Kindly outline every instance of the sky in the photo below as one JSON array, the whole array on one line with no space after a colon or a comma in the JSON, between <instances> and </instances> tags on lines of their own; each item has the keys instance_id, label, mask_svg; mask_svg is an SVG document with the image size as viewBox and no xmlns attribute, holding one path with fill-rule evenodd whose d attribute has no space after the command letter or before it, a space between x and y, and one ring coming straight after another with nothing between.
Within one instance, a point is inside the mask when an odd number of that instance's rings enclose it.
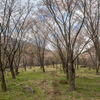
<instances>
[{"instance_id":1,"label":"sky","mask_svg":"<svg viewBox=\"0 0 100 100\"><path fill-rule=\"evenodd\" d=\"M40 0L30 0L30 2L35 3L33 4L37 4ZM21 0L21 4L26 4L24 3L28 1L29 0Z\"/></svg>"}]
</instances>

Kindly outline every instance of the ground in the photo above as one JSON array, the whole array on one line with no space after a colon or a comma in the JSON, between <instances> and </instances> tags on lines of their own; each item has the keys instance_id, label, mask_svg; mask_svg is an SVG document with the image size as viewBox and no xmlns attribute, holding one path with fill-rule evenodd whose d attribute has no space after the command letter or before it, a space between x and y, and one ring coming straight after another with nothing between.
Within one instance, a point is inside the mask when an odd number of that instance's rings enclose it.
<instances>
[{"instance_id":1,"label":"ground","mask_svg":"<svg viewBox=\"0 0 100 100\"><path fill-rule=\"evenodd\" d=\"M16 75L16 79L11 79L11 75L9 71L6 71L5 77L6 79L7 88L7 92L2 92L1 87L0 88L0 100L100 100L100 75L96 76L95 74L95 70L88 70L88 68L82 68L76 69L76 77L75 82L76 90L71 92L69 90L69 84L64 84L58 83L62 80L65 80L66 82L66 75L60 69L56 69L51 66L47 67L45 66L46 71L44 74L42 71L40 68L41 67L33 67L32 69L28 68L25 72L23 68L20 68L19 72L21 73L17 76ZM24 90L23 91L23 86L26 86L24 85L28 85L36 91L33 93L29 93Z\"/></svg>"}]
</instances>

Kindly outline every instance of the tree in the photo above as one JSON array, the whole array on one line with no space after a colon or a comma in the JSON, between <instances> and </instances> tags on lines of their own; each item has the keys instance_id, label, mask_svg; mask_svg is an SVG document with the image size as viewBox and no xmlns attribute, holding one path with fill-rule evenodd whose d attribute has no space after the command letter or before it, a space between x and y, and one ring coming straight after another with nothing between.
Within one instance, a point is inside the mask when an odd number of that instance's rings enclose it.
<instances>
[{"instance_id":1,"label":"tree","mask_svg":"<svg viewBox=\"0 0 100 100\"><path fill-rule=\"evenodd\" d=\"M65 42L67 55L67 59L70 64L70 70L69 79L70 89L71 91L75 90L75 70L73 64L76 58L77 58L80 53L75 57L75 59L73 57L74 50L76 43L77 37L78 37L83 26L84 20L85 16L84 18L85 13L85 7L86 3L85 0L78 1L76 0L72 1L74 0L66 0L68 1L62 0L61 1L55 0L43 0L43 2L46 8L44 8L46 11L47 9L50 14L51 15L49 19L48 17L47 24L47 26L49 22L49 27L51 30L55 28L56 29L56 33L55 34L62 37L64 42ZM83 12L84 14L78 15L80 14L76 12ZM53 26L51 22L55 22L55 23ZM83 47L84 49L84 46L88 43L85 43ZM80 52L82 51L81 49ZM43 13L45 12L41 12ZM42 14L44 15L46 14ZM73 37L75 38L72 38Z\"/></svg>"},{"instance_id":2,"label":"tree","mask_svg":"<svg viewBox=\"0 0 100 100\"><path fill-rule=\"evenodd\" d=\"M44 30L42 26L43 23L41 21L41 24L37 18L38 21L34 20L33 21L34 24L32 24L30 25L30 29L31 35L30 33L31 37L29 37L29 41L37 46L34 47L35 51L36 55L37 53L38 60L42 69L43 69L43 72L45 72L44 65L44 56L45 48L47 44L47 38L48 34L45 32L45 28ZM43 35L44 34L46 35Z\"/></svg>"},{"instance_id":3,"label":"tree","mask_svg":"<svg viewBox=\"0 0 100 100\"><path fill-rule=\"evenodd\" d=\"M7 90L6 87L5 79L4 74L4 69L2 65L1 56L1 37L2 27L0 22L0 67L1 79L1 86L3 91L6 91Z\"/></svg>"},{"instance_id":4,"label":"tree","mask_svg":"<svg viewBox=\"0 0 100 100\"><path fill-rule=\"evenodd\" d=\"M85 15L86 16L85 20L86 30L88 30L88 32L87 32L89 39L90 37L93 42L95 48L96 54L98 58L99 63L97 67L96 65L96 75L100 74L99 73L98 68L99 70L100 60L100 51L99 53L100 49L100 38L99 40L100 34L100 0L89 0L88 2L87 0L86 6L86 10L87 8Z\"/></svg>"},{"instance_id":5,"label":"tree","mask_svg":"<svg viewBox=\"0 0 100 100\"><path fill-rule=\"evenodd\" d=\"M26 57L24 57L23 60L23 66L26 72L26 63L27 65Z\"/></svg>"},{"instance_id":6,"label":"tree","mask_svg":"<svg viewBox=\"0 0 100 100\"><path fill-rule=\"evenodd\" d=\"M3 29L2 34L3 39L2 44L3 55L5 55L5 56L8 61L10 69L12 76L13 79L15 79L14 67L13 66L14 58L19 48L20 43L19 42L23 39L24 35L25 32L27 31L26 28L28 24L25 23L30 11L31 11L32 7L28 7L28 8L23 6L23 7L18 5L18 3L20 0L18 1L12 0L8 2L7 0L1 0L0 2L1 2L0 4L3 4L1 5L0 6L2 6L2 9L0 11L2 13L1 17Z\"/></svg>"},{"instance_id":7,"label":"tree","mask_svg":"<svg viewBox=\"0 0 100 100\"><path fill-rule=\"evenodd\" d=\"M2 90L5 91L6 91L6 86L4 78L4 71L7 65L9 65L10 70L12 75L12 78L15 79L15 75L13 65L15 55L17 52L19 48L18 44L21 40L22 39L23 39L24 34L26 30L25 29L28 24L25 23L28 16L33 6L29 6L28 4L28 7L23 6L19 5L20 0L8 0L10 1L6 0L1 0L0 3L0 19L1 23L0 26L2 26L1 33L0 31L1 37L1 50L2 54L0 58L1 59L1 63L0 64L1 64L0 69L2 73L1 83L2 87Z\"/></svg>"},{"instance_id":8,"label":"tree","mask_svg":"<svg viewBox=\"0 0 100 100\"><path fill-rule=\"evenodd\" d=\"M25 42L27 41L22 41L21 39L18 43L18 49L16 53L14 58L13 65L15 68L15 74L18 75L18 71L21 58L22 54L23 56L23 52L25 49Z\"/></svg>"}]
</instances>

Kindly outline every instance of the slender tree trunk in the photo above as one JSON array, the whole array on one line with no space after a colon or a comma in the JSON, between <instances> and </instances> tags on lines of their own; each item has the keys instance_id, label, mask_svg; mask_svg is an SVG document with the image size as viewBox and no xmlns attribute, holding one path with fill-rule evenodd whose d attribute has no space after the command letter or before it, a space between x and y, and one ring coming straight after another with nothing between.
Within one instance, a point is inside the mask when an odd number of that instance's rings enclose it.
<instances>
[{"instance_id":1,"label":"slender tree trunk","mask_svg":"<svg viewBox=\"0 0 100 100\"><path fill-rule=\"evenodd\" d=\"M64 73L66 73L65 64L65 63L62 59L62 65Z\"/></svg>"},{"instance_id":2,"label":"slender tree trunk","mask_svg":"<svg viewBox=\"0 0 100 100\"><path fill-rule=\"evenodd\" d=\"M69 72L68 63L69 59L68 58L68 54L67 56L66 67L66 77L68 82L69 80Z\"/></svg>"},{"instance_id":3,"label":"slender tree trunk","mask_svg":"<svg viewBox=\"0 0 100 100\"><path fill-rule=\"evenodd\" d=\"M11 76L12 74L12 79L15 79L15 75L13 65L12 67L12 63L10 66Z\"/></svg>"},{"instance_id":4,"label":"slender tree trunk","mask_svg":"<svg viewBox=\"0 0 100 100\"><path fill-rule=\"evenodd\" d=\"M4 75L3 71L0 71L1 73L1 86L3 91L4 91L8 90L6 89L6 85Z\"/></svg>"},{"instance_id":5,"label":"slender tree trunk","mask_svg":"<svg viewBox=\"0 0 100 100\"><path fill-rule=\"evenodd\" d=\"M68 66L68 61L66 64L66 75L67 81L69 81L69 77Z\"/></svg>"},{"instance_id":6,"label":"slender tree trunk","mask_svg":"<svg viewBox=\"0 0 100 100\"><path fill-rule=\"evenodd\" d=\"M97 67L96 70L96 75L99 75L99 71Z\"/></svg>"},{"instance_id":7,"label":"slender tree trunk","mask_svg":"<svg viewBox=\"0 0 100 100\"><path fill-rule=\"evenodd\" d=\"M75 89L75 70L73 64L73 52L69 51L68 54L70 66L67 67L71 67L70 68L69 81L70 87L70 91L76 90Z\"/></svg>"},{"instance_id":8,"label":"slender tree trunk","mask_svg":"<svg viewBox=\"0 0 100 100\"><path fill-rule=\"evenodd\" d=\"M71 63L70 66L71 67L70 72L70 76L68 77L70 77L69 81L70 85L70 91L76 90L75 89L75 70L73 66L73 63Z\"/></svg>"},{"instance_id":9,"label":"slender tree trunk","mask_svg":"<svg viewBox=\"0 0 100 100\"><path fill-rule=\"evenodd\" d=\"M40 60L41 69L43 69L43 72L45 72L45 69L44 69L44 60L43 59L42 60ZM42 60L43 60L43 61Z\"/></svg>"},{"instance_id":10,"label":"slender tree trunk","mask_svg":"<svg viewBox=\"0 0 100 100\"><path fill-rule=\"evenodd\" d=\"M26 70L26 63L24 58L23 60L23 65L25 72Z\"/></svg>"},{"instance_id":11,"label":"slender tree trunk","mask_svg":"<svg viewBox=\"0 0 100 100\"><path fill-rule=\"evenodd\" d=\"M53 63L53 68L55 68L54 64Z\"/></svg>"},{"instance_id":12,"label":"slender tree trunk","mask_svg":"<svg viewBox=\"0 0 100 100\"><path fill-rule=\"evenodd\" d=\"M96 61L96 75L99 75L99 64L98 66Z\"/></svg>"},{"instance_id":13,"label":"slender tree trunk","mask_svg":"<svg viewBox=\"0 0 100 100\"><path fill-rule=\"evenodd\" d=\"M18 74L18 68L19 67L15 68L15 73L17 77Z\"/></svg>"},{"instance_id":14,"label":"slender tree trunk","mask_svg":"<svg viewBox=\"0 0 100 100\"><path fill-rule=\"evenodd\" d=\"M95 66L96 70L96 75L99 75L99 70L100 60L98 65L98 60L97 62L98 58L96 53L96 68Z\"/></svg>"},{"instance_id":15,"label":"slender tree trunk","mask_svg":"<svg viewBox=\"0 0 100 100\"><path fill-rule=\"evenodd\" d=\"M79 63L79 58L77 58L77 69L79 69L79 65L78 67Z\"/></svg>"},{"instance_id":16,"label":"slender tree trunk","mask_svg":"<svg viewBox=\"0 0 100 100\"><path fill-rule=\"evenodd\" d=\"M76 66L77 66L76 62L74 64L76 70Z\"/></svg>"},{"instance_id":17,"label":"slender tree trunk","mask_svg":"<svg viewBox=\"0 0 100 100\"><path fill-rule=\"evenodd\" d=\"M0 32L0 68L1 80L1 87L3 91L4 91L8 90L6 88L5 78L4 75L3 71L4 73L4 70L2 66L1 57L1 37L2 27L0 22L0 29L1 27Z\"/></svg>"},{"instance_id":18,"label":"slender tree trunk","mask_svg":"<svg viewBox=\"0 0 100 100\"><path fill-rule=\"evenodd\" d=\"M43 70L43 72L45 72L44 65L41 61L41 67Z\"/></svg>"},{"instance_id":19,"label":"slender tree trunk","mask_svg":"<svg viewBox=\"0 0 100 100\"><path fill-rule=\"evenodd\" d=\"M43 67L43 72L45 72L44 65Z\"/></svg>"}]
</instances>

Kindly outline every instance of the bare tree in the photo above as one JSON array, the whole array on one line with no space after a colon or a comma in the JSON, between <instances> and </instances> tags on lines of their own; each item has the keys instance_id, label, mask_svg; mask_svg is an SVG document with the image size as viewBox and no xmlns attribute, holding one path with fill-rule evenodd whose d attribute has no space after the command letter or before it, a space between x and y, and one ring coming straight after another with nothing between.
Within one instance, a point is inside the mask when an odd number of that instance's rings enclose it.
<instances>
[{"instance_id":1,"label":"bare tree","mask_svg":"<svg viewBox=\"0 0 100 100\"><path fill-rule=\"evenodd\" d=\"M43 25L42 21L41 24L38 19L38 21L34 20L34 22L33 20L34 24L31 24L30 28L31 34L30 33L31 37L30 39L29 39L31 43L35 44L37 46L34 47L35 51L36 55L37 53L38 60L42 69L43 69L43 72L45 72L44 65L44 56L45 48L47 44L47 34L45 30L46 29L43 29L42 23ZM44 34L46 35L43 35Z\"/></svg>"},{"instance_id":2,"label":"bare tree","mask_svg":"<svg viewBox=\"0 0 100 100\"><path fill-rule=\"evenodd\" d=\"M26 63L27 65L26 57L24 57L23 60L23 66L26 72Z\"/></svg>"},{"instance_id":3,"label":"bare tree","mask_svg":"<svg viewBox=\"0 0 100 100\"><path fill-rule=\"evenodd\" d=\"M2 66L1 55L1 37L2 27L0 22L0 69L1 81L1 86L3 91L6 91L7 90L6 87L5 79L4 74L4 67Z\"/></svg>"},{"instance_id":4,"label":"bare tree","mask_svg":"<svg viewBox=\"0 0 100 100\"><path fill-rule=\"evenodd\" d=\"M13 64L15 55L17 52L19 48L20 43L17 43L21 41L21 38L22 40L25 32L27 30L25 29L27 25L26 25L25 21L26 23L26 19L28 16L29 12L30 12L32 7L28 8L26 6L26 9L23 5L23 7L18 6L18 3L19 1L12 0L8 2L7 0L3 1L3 0L1 2L4 6L4 11L3 13L1 9L2 15L4 17L1 17L2 19L3 32L2 33L3 38L2 47L4 51L3 53L6 54L6 57L8 60L9 65L13 80L14 78L15 80L15 76ZM23 31L24 29L25 31Z\"/></svg>"},{"instance_id":5,"label":"bare tree","mask_svg":"<svg viewBox=\"0 0 100 100\"><path fill-rule=\"evenodd\" d=\"M18 45L18 49L15 55L13 63L15 70L15 74L18 75L18 71L21 58L23 54L23 52L25 48L25 43L26 41L19 40Z\"/></svg>"},{"instance_id":6,"label":"bare tree","mask_svg":"<svg viewBox=\"0 0 100 100\"><path fill-rule=\"evenodd\" d=\"M10 1L6 0L1 0L0 3L0 14L1 12L0 19L0 20L2 28L0 35L1 33L1 44L2 56L2 60L0 68L2 69L3 67L2 74L2 78L1 83L2 81L2 86L5 86L1 89L6 90L6 88L4 80L4 73L3 75L4 70L6 67L6 65L10 65L9 66L12 76L12 78L15 79L15 76L13 64L15 55L17 52L19 48L18 43L22 38L23 40L24 33L23 33L25 29L28 24L26 26L26 23L25 23L30 11L31 11L32 7L31 5L31 7L29 6L27 7L19 5L20 0L8 0Z\"/></svg>"},{"instance_id":7,"label":"bare tree","mask_svg":"<svg viewBox=\"0 0 100 100\"><path fill-rule=\"evenodd\" d=\"M73 58L74 49L76 44L77 37L78 37L83 26L84 20L85 8L86 3L85 0L77 1L79 0L65 0L67 1L63 0L60 1L56 0L43 0L44 4L47 9L43 8L46 10L49 10L46 12L50 12L50 16L51 15L49 19L51 19L47 22L49 23L49 28L51 29L55 27L57 28L55 29L57 29L55 34L59 36L59 35L62 36L64 43L65 41L67 55L67 59L70 64L70 70L69 79L70 89L71 91L75 90L75 70L73 64L75 60L78 56L80 53L77 54L75 58ZM76 12L84 12L84 14L80 14ZM52 25L52 22L55 22L55 25ZM84 43L83 50L84 46L88 43ZM81 49L80 52L82 51ZM73 37L75 38L72 38Z\"/></svg>"},{"instance_id":8,"label":"bare tree","mask_svg":"<svg viewBox=\"0 0 100 100\"><path fill-rule=\"evenodd\" d=\"M100 63L100 38L99 40L100 34L100 0L91 0L87 1L86 5L87 3L86 10L87 8L86 13L86 19L85 20L86 30L88 30L87 35L88 33L89 39L90 37L93 42L95 49L97 57L99 62L98 66L96 66L96 75L100 74L99 73L98 71Z\"/></svg>"},{"instance_id":9,"label":"bare tree","mask_svg":"<svg viewBox=\"0 0 100 100\"><path fill-rule=\"evenodd\" d=\"M52 44L54 49L56 50L56 52L57 52L60 58L62 65L64 73L66 73L67 74L67 81L69 79L69 75L68 75L68 68L66 68L67 67L66 65L67 65L67 58L66 57L67 57L66 50L64 50L66 48L64 47L64 42L62 46L62 38L58 36L55 36L55 34L54 33L51 34L53 35L53 38L50 38L48 39ZM55 32L55 31L54 31ZM57 33L56 34L57 34Z\"/></svg>"}]
</instances>

